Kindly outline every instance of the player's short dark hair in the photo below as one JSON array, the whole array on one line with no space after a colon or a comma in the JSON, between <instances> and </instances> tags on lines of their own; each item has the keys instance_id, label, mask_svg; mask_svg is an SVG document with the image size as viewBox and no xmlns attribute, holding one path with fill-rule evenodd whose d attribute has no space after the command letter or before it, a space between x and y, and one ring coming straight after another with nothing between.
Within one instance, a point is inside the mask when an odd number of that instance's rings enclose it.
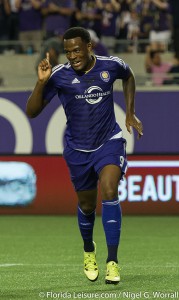
<instances>
[{"instance_id":1,"label":"player's short dark hair","mask_svg":"<svg viewBox=\"0 0 179 300\"><path fill-rule=\"evenodd\" d=\"M89 33L85 28L81 27L72 27L70 28L65 32L63 36L63 40L71 39L79 37L82 39L80 40L86 41L84 42L89 43L91 42L91 38Z\"/></svg>"}]
</instances>

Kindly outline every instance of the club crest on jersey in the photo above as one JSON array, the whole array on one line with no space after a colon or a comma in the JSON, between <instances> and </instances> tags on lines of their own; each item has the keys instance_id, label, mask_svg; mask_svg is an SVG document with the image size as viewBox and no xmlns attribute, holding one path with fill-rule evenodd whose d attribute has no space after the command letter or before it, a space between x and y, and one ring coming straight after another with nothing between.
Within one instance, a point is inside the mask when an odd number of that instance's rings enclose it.
<instances>
[{"instance_id":1,"label":"club crest on jersey","mask_svg":"<svg viewBox=\"0 0 179 300\"><path fill-rule=\"evenodd\" d=\"M106 82L108 82L110 79L110 75L108 71L102 71L100 74L101 79Z\"/></svg>"}]
</instances>

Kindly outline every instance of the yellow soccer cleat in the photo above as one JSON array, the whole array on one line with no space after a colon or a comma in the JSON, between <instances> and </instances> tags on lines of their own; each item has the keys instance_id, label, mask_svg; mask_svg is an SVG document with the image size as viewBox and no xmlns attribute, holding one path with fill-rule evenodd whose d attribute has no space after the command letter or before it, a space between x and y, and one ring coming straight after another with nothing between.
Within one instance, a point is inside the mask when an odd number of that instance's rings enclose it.
<instances>
[{"instance_id":1,"label":"yellow soccer cleat","mask_svg":"<svg viewBox=\"0 0 179 300\"><path fill-rule=\"evenodd\" d=\"M113 261L109 261L107 264L107 268L106 272L105 283L108 284L115 284L119 283L120 280L119 267L117 263Z\"/></svg>"},{"instance_id":2,"label":"yellow soccer cleat","mask_svg":"<svg viewBox=\"0 0 179 300\"><path fill-rule=\"evenodd\" d=\"M84 272L87 277L90 281L96 281L98 277L99 273L99 272L96 260L96 245L94 241L94 251L92 252L84 252Z\"/></svg>"}]
</instances>

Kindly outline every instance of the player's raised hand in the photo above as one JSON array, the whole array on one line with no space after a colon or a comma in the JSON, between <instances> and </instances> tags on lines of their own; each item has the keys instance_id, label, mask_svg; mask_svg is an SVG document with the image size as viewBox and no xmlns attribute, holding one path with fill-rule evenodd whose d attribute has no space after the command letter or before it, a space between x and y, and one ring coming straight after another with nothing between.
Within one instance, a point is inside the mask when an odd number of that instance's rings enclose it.
<instances>
[{"instance_id":1,"label":"player's raised hand","mask_svg":"<svg viewBox=\"0 0 179 300\"><path fill-rule=\"evenodd\" d=\"M139 138L137 139L141 138L142 135L143 137L143 127L142 122L134 115L136 114L127 114L126 117L126 127L128 131L131 134L132 133L131 126L133 127L137 130L138 134L137 138Z\"/></svg>"},{"instance_id":2,"label":"player's raised hand","mask_svg":"<svg viewBox=\"0 0 179 300\"><path fill-rule=\"evenodd\" d=\"M44 83L47 82L52 72L52 67L50 63L49 56L49 52L46 53L46 58L42 60L39 64L38 69L38 77L40 81Z\"/></svg>"}]
</instances>

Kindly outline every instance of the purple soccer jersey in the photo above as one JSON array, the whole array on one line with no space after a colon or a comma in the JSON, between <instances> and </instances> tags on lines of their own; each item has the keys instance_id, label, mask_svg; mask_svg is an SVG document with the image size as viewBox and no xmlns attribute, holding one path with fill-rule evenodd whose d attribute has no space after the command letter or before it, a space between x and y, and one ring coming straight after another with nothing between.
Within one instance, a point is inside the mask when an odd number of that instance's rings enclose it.
<instances>
[{"instance_id":1,"label":"purple soccer jersey","mask_svg":"<svg viewBox=\"0 0 179 300\"><path fill-rule=\"evenodd\" d=\"M94 66L88 73L79 73L74 70L69 63L59 65L53 68L51 76L44 90L44 99L50 101L57 94L63 106L67 120L67 127L65 137L66 142L71 148L76 149L90 151L95 150L112 137L122 130L116 122L114 110L113 93L113 84L116 79L127 79L130 73L129 66L124 63L124 61L116 57L96 56L96 61Z\"/></svg>"}]
</instances>

